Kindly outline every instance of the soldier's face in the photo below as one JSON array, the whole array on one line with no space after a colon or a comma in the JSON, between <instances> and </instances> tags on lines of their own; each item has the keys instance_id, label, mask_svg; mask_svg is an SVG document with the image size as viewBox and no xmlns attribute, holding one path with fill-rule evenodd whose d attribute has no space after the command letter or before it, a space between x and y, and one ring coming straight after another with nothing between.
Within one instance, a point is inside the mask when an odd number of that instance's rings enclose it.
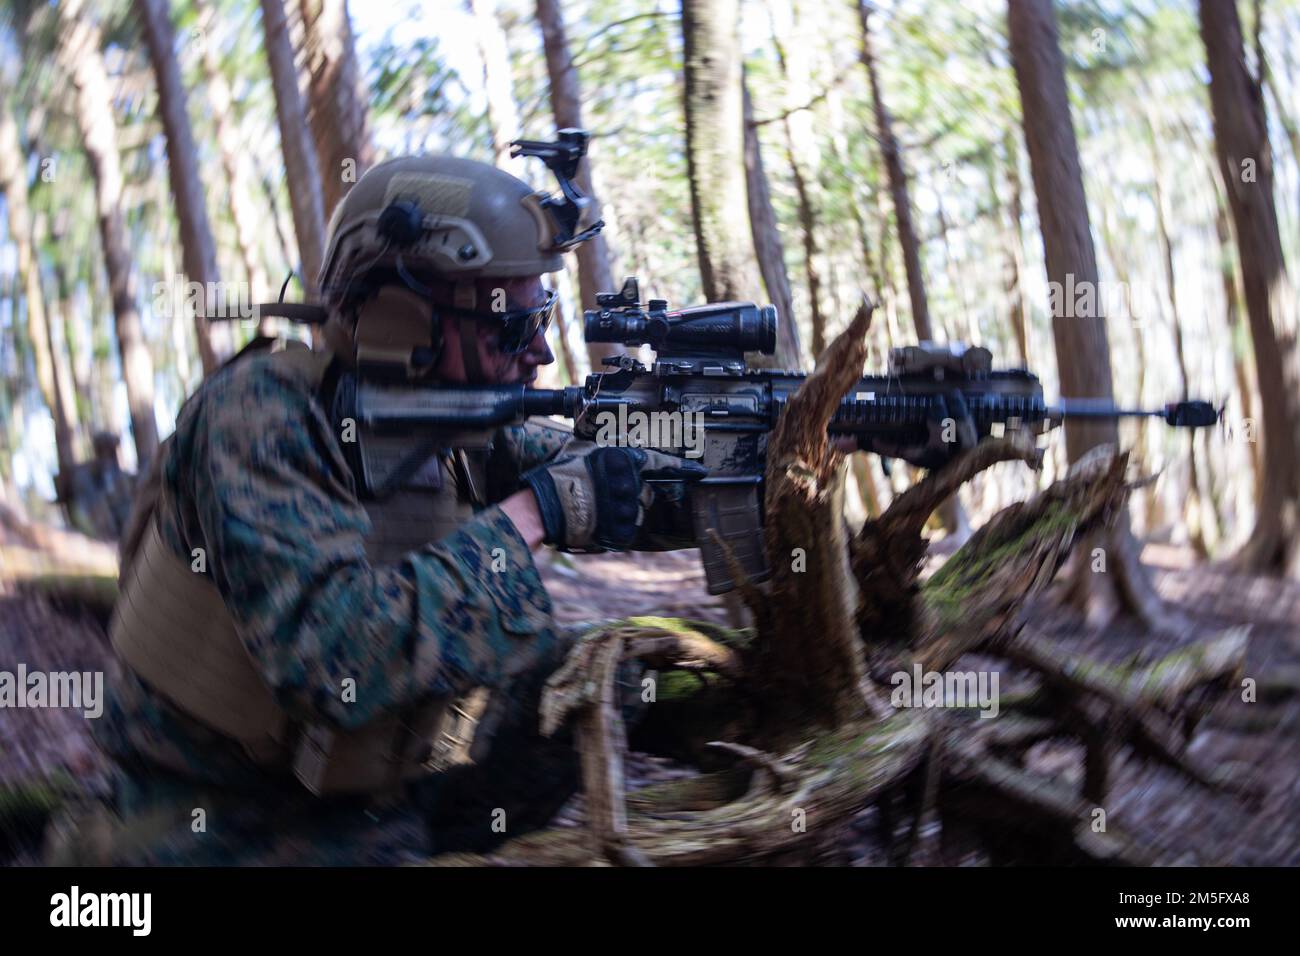
<instances>
[{"instance_id":1,"label":"soldier's face","mask_svg":"<svg viewBox=\"0 0 1300 956\"><path fill-rule=\"evenodd\" d=\"M476 322L478 357L486 382L491 384L532 383L540 366L553 363L555 359L542 331L538 332L525 350L518 354L503 354L499 348L499 329L490 321ZM528 308L544 304L547 294L539 276L509 279L482 279L477 282L477 295L480 308L488 308L504 299L504 310ZM443 317L444 346L437 373L439 380L450 382L468 382L461 342L461 323L455 318Z\"/></svg>"}]
</instances>

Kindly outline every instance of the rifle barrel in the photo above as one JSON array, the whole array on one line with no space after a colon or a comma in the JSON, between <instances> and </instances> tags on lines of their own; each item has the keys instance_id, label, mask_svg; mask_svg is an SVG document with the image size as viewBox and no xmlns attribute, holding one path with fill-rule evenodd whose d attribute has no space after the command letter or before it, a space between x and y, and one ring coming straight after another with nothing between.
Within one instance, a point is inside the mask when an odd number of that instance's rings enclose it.
<instances>
[{"instance_id":1,"label":"rifle barrel","mask_svg":"<svg viewBox=\"0 0 1300 956\"><path fill-rule=\"evenodd\" d=\"M1196 400L1190 400L1173 403L1159 409L1142 409L1118 408L1112 402L1102 399L1062 399L1060 405L1049 410L1049 416L1055 421L1066 421L1072 419L1111 419L1125 417L1161 417L1170 427L1208 427L1217 423L1220 413L1210 402Z\"/></svg>"},{"instance_id":2,"label":"rifle barrel","mask_svg":"<svg viewBox=\"0 0 1300 956\"><path fill-rule=\"evenodd\" d=\"M1101 419L1124 417L1164 416L1166 409L1158 409L1120 408L1105 400L1073 399L1061 399L1059 406L1051 411L1058 413L1065 418L1078 418Z\"/></svg>"}]
</instances>

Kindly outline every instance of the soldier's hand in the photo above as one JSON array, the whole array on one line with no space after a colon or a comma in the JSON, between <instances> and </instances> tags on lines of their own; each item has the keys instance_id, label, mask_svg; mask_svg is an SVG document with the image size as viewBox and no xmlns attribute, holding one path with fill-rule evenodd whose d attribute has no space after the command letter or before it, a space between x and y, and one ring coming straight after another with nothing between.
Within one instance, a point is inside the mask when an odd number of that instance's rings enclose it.
<instances>
[{"instance_id":1,"label":"soldier's hand","mask_svg":"<svg viewBox=\"0 0 1300 956\"><path fill-rule=\"evenodd\" d=\"M694 481L704 477L708 471L698 463L649 449L625 447L601 447L573 441L559 459L525 473L524 480L535 494L545 531L544 543L572 550L624 549L632 542L654 495L646 479Z\"/></svg>"},{"instance_id":2,"label":"soldier's hand","mask_svg":"<svg viewBox=\"0 0 1300 956\"><path fill-rule=\"evenodd\" d=\"M927 415L925 441L917 443L891 442L880 437L864 439L861 445L862 450L873 452L887 458L899 458L913 465L930 469L941 467L963 451L973 448L978 441L977 429L961 392L955 390L945 395L936 395L931 402Z\"/></svg>"}]
</instances>

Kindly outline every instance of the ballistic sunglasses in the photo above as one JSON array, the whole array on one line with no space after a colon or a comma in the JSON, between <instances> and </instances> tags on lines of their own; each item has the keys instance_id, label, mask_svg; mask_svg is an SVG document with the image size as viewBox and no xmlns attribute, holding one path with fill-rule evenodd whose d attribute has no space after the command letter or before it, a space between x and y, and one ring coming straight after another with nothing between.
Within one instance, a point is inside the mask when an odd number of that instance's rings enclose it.
<instances>
[{"instance_id":1,"label":"ballistic sunglasses","mask_svg":"<svg viewBox=\"0 0 1300 956\"><path fill-rule=\"evenodd\" d=\"M500 325L498 349L502 354L515 355L525 352L539 332L544 335L549 327L558 306L558 293L548 289L545 303L536 307L499 312L487 312L440 307L439 312L482 320L490 320Z\"/></svg>"}]
</instances>

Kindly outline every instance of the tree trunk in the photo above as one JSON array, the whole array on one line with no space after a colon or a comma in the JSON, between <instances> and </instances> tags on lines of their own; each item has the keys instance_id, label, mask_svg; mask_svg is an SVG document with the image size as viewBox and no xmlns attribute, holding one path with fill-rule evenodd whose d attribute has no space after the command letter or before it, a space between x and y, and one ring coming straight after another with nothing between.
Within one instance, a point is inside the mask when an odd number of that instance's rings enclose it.
<instances>
[{"instance_id":1,"label":"tree trunk","mask_svg":"<svg viewBox=\"0 0 1300 956\"><path fill-rule=\"evenodd\" d=\"M1059 290L1052 320L1062 396L1113 399L1109 348L1099 292L1098 273L1075 134L1071 116L1052 0L1011 0L1008 17L1011 57L1020 93L1024 129L1037 201L1048 278ZM1127 606L1150 627L1160 626L1168 617L1138 559L1138 546L1131 536L1126 515L1106 537L1104 552L1110 555L1104 569L1109 578L1093 571L1091 562L1079 561L1074 580L1075 592L1089 610L1108 617L1116 606ZM1078 463L1090 449L1105 444L1118 445L1118 423L1111 421L1066 424L1066 447L1070 463ZM1080 289L1084 297L1076 310L1074 296ZM1092 290L1092 307L1087 305L1087 290ZM1114 581L1113 589L1101 581Z\"/></svg>"},{"instance_id":2,"label":"tree trunk","mask_svg":"<svg viewBox=\"0 0 1300 956\"><path fill-rule=\"evenodd\" d=\"M1062 290L1057 309L1052 317L1062 396L1112 398L1111 370L1104 318L1099 307L1079 310L1090 314L1076 315L1070 290L1092 288L1095 302L1098 274L1077 147L1065 83L1064 62L1058 45L1056 23L1050 0L1012 0L1008 16L1012 57L1020 91L1025 131L1038 206L1048 279ZM1070 462L1078 461L1092 446L1117 442L1118 432L1114 422L1076 423L1066 425L1067 450Z\"/></svg>"},{"instance_id":3,"label":"tree trunk","mask_svg":"<svg viewBox=\"0 0 1300 956\"><path fill-rule=\"evenodd\" d=\"M769 4L769 17L772 21L772 43L776 53L787 112L781 117L780 124L792 183L794 187L808 294L812 357L816 360L827 345L826 316L821 303L822 283L817 260L819 253L816 230L818 215L815 208L812 185L816 183L816 172L820 162L812 127L806 112L788 113L811 100L808 67L797 35L799 16L797 8L791 6L789 30L794 40L788 53Z\"/></svg>"},{"instance_id":4,"label":"tree trunk","mask_svg":"<svg viewBox=\"0 0 1300 956\"><path fill-rule=\"evenodd\" d=\"M64 337L67 341L68 379L68 406L77 408L83 448L89 448L89 439L95 428L98 407L96 403L97 395L92 386L95 368L94 347L95 321L89 323L89 338L84 343L80 341L79 324L75 319L72 301L72 285L64 262L56 259L53 264ZM57 244L63 237L56 228L52 238Z\"/></svg>"},{"instance_id":5,"label":"tree trunk","mask_svg":"<svg viewBox=\"0 0 1300 956\"><path fill-rule=\"evenodd\" d=\"M777 355L779 364L792 370L803 367L798 329L779 225L771 201L770 191L761 153L761 142L754 122L752 100L747 83L742 79L744 130L744 151L749 218L754 246L767 295L778 311L778 332Z\"/></svg>"},{"instance_id":6,"label":"tree trunk","mask_svg":"<svg viewBox=\"0 0 1300 956\"><path fill-rule=\"evenodd\" d=\"M122 175L109 84L101 50L101 32L77 0L68 0L60 5L60 55L75 89L77 123L94 184L98 224L114 317L115 330L131 421L131 428L139 471L146 472L158 446L158 432L154 414L154 371L136 304L135 280L122 208Z\"/></svg>"},{"instance_id":7,"label":"tree trunk","mask_svg":"<svg viewBox=\"0 0 1300 956\"><path fill-rule=\"evenodd\" d=\"M92 421L94 428L103 428L121 436L126 435L130 420L123 421L114 400L114 392L119 378L113 368L113 342L116 330L115 317L111 322L106 312L111 310L111 300L106 311L104 298L107 288L101 288L96 275L90 282L90 313L92 321L92 342L89 351L91 361L89 378L91 395Z\"/></svg>"},{"instance_id":8,"label":"tree trunk","mask_svg":"<svg viewBox=\"0 0 1300 956\"><path fill-rule=\"evenodd\" d=\"M1149 115L1144 118L1152 163L1153 185L1158 244L1163 267L1170 312L1170 326L1175 348L1175 355L1181 389L1180 400L1190 400L1190 384L1182 317L1178 302L1173 250L1166 215L1162 164L1153 121ZM1205 558L1209 553L1203 524L1204 514L1195 451L1197 432L1188 431L1188 491L1182 512L1184 520L1188 527L1190 543L1200 557Z\"/></svg>"},{"instance_id":9,"label":"tree trunk","mask_svg":"<svg viewBox=\"0 0 1300 956\"><path fill-rule=\"evenodd\" d=\"M872 9L868 0L859 0L858 7L861 29L861 59L867 71L871 90L876 127L876 137L884 160L894 207L899 240L902 250L914 325L918 340L925 341L934 339L921 263L919 242L913 225L907 177L879 81L873 50L869 20Z\"/></svg>"},{"instance_id":10,"label":"tree trunk","mask_svg":"<svg viewBox=\"0 0 1300 956\"><path fill-rule=\"evenodd\" d=\"M58 473L56 487L63 498L62 481L69 478L75 464L73 443L75 410L65 403L66 387L55 355L59 345L53 334L51 316L47 314L27 189L27 167L17 128L6 97L0 96L0 189L4 194L8 210L9 234L17 253L17 271L23 286L26 304L28 330L33 351L39 388L53 419Z\"/></svg>"},{"instance_id":11,"label":"tree trunk","mask_svg":"<svg viewBox=\"0 0 1300 956\"><path fill-rule=\"evenodd\" d=\"M54 266L55 298L54 309L47 316L52 343L51 348L56 387L60 394L60 402L65 410L72 433L72 445L74 458L79 450L90 449L90 437L86 429L86 417L78 403L78 393L84 396L83 401L89 401L89 396L80 388L76 378L77 354L71 298L62 263L55 262ZM57 244L62 238L56 229L51 238Z\"/></svg>"},{"instance_id":12,"label":"tree trunk","mask_svg":"<svg viewBox=\"0 0 1300 956\"><path fill-rule=\"evenodd\" d=\"M537 0L536 15L542 38L548 73L550 101L557 129L583 128L581 91L577 69L573 62L559 0ZM611 265L608 241L602 233L577 247L578 284L582 309L595 309L597 293L616 291ZM586 162L580 165L577 177L578 188L591 200L591 217L593 221L601 218L599 200L594 191L591 172L591 158L589 154ZM586 346L592 369L599 372L603 358L625 353L624 347L611 343L591 343Z\"/></svg>"},{"instance_id":13,"label":"tree trunk","mask_svg":"<svg viewBox=\"0 0 1300 956\"><path fill-rule=\"evenodd\" d=\"M886 321L881 323L881 330L877 334L877 338L884 341L887 350L889 341L889 318L894 308L892 283L887 282L884 270L883 248L879 257L873 253L867 229L867 222L855 195L850 202L851 213L854 225L855 236L864 274L870 282L877 300L881 303L882 309L886 316Z\"/></svg>"},{"instance_id":14,"label":"tree trunk","mask_svg":"<svg viewBox=\"0 0 1300 956\"><path fill-rule=\"evenodd\" d=\"M1247 316L1251 330L1261 400L1262 434L1262 492L1255 529L1239 556L1244 566L1255 571L1281 571L1300 576L1300 393L1300 352L1297 348L1295 302L1283 255L1273 194L1273 170L1263 98L1258 83L1245 69L1241 27L1234 0L1202 0L1199 6L1201 35L1206 51L1217 154L1236 230Z\"/></svg>"},{"instance_id":15,"label":"tree trunk","mask_svg":"<svg viewBox=\"0 0 1300 956\"><path fill-rule=\"evenodd\" d=\"M1106 253L1122 287L1131 291L1133 287L1128 269L1129 258L1120 251L1124 242L1131 241L1131 232L1125 230L1121 240L1116 240L1116 231L1112 227L1111 211L1118 209L1122 203L1111 194L1108 208L1101 217L1099 230ZM1127 302L1127 320L1132 333L1133 350L1136 358L1133 388L1136 403L1143 404L1148 363L1145 332L1146 328L1145 317L1134 316L1131 294ZM1163 521L1163 513L1155 485L1151 483L1143 491L1143 527L1148 533ZM1146 418L1140 418L1136 424L1137 437L1129 459L1140 473L1147 473L1147 451L1149 426Z\"/></svg>"},{"instance_id":16,"label":"tree trunk","mask_svg":"<svg viewBox=\"0 0 1300 956\"><path fill-rule=\"evenodd\" d=\"M743 114L738 0L682 0L684 51L686 144L692 213L700 272L706 301L754 301L760 287L751 247L739 227L747 213L743 162Z\"/></svg>"},{"instance_id":17,"label":"tree trunk","mask_svg":"<svg viewBox=\"0 0 1300 956\"><path fill-rule=\"evenodd\" d=\"M252 191L246 157L239 148L239 138L229 85L221 68L215 34L218 24L214 9L205 1L196 3L200 26L206 33L202 47L202 61L204 81L215 129L216 143L228 189L228 204L251 301L257 303L266 301L269 294L269 280L261 254L258 233L258 215L252 203Z\"/></svg>"},{"instance_id":18,"label":"tree trunk","mask_svg":"<svg viewBox=\"0 0 1300 956\"><path fill-rule=\"evenodd\" d=\"M298 247L302 284L309 300L322 293L317 284L322 263L325 234L322 186L317 157L310 136L305 108L298 83L298 75L288 31L284 0L261 0L261 4L266 53L270 69L295 233Z\"/></svg>"},{"instance_id":19,"label":"tree trunk","mask_svg":"<svg viewBox=\"0 0 1300 956\"><path fill-rule=\"evenodd\" d=\"M563 309L556 309L555 320L556 329L555 336L559 349L559 353L564 365L569 384L582 384L582 372L578 365L569 341L568 323ZM557 286L560 281L567 282L571 292L576 285L571 276L572 264L566 262L566 269L562 277L556 276Z\"/></svg>"},{"instance_id":20,"label":"tree trunk","mask_svg":"<svg viewBox=\"0 0 1300 956\"><path fill-rule=\"evenodd\" d=\"M358 178L374 163L374 152L369 133L367 99L358 64L346 0L299 0L304 29L304 50L308 75L307 96L308 120L315 145L323 191L323 214L327 219Z\"/></svg>"},{"instance_id":21,"label":"tree trunk","mask_svg":"<svg viewBox=\"0 0 1300 956\"><path fill-rule=\"evenodd\" d=\"M786 142L787 159L795 188L805 270L808 286L811 333L811 347L813 356L820 355L826 345L826 319L820 302L821 280L816 260L819 253L816 237L816 214L813 208L812 197L795 151L794 142L787 118L782 124Z\"/></svg>"},{"instance_id":22,"label":"tree trunk","mask_svg":"<svg viewBox=\"0 0 1300 956\"><path fill-rule=\"evenodd\" d=\"M940 243L943 253L945 270L954 295L960 305L962 325L966 330L961 338L969 345L983 345L979 328L969 307L965 291L949 237L952 225L945 211L942 199L942 193L937 193L936 198L936 214L938 219Z\"/></svg>"},{"instance_id":23,"label":"tree trunk","mask_svg":"<svg viewBox=\"0 0 1300 956\"><path fill-rule=\"evenodd\" d=\"M199 283L207 290L219 282L216 251L205 203L206 196L198 168L198 156L186 105L186 95L175 53L175 36L168 10L168 0L135 0L135 9L143 27L158 93L158 111L165 133L169 181L180 232L184 273L189 281ZM219 359L215 338L224 339L226 347L231 343L228 335L215 336L204 314L197 310L192 317L204 375L216 369Z\"/></svg>"},{"instance_id":24,"label":"tree trunk","mask_svg":"<svg viewBox=\"0 0 1300 956\"><path fill-rule=\"evenodd\" d=\"M875 191L879 241L881 273L884 284L885 318L886 316L885 331L886 344L890 348L903 344L897 305L899 301L889 242L890 235L887 205L882 188Z\"/></svg>"},{"instance_id":25,"label":"tree trunk","mask_svg":"<svg viewBox=\"0 0 1300 956\"><path fill-rule=\"evenodd\" d=\"M1216 198L1215 230L1219 249L1220 274L1225 306L1225 320L1232 345L1234 376L1240 398L1242 423L1254 420L1255 377L1251 365L1250 347L1241 324L1241 300L1232 244L1232 237L1222 189L1217 186L1217 173L1214 177ZM1252 440L1247 443L1256 501L1261 497L1263 469L1258 441Z\"/></svg>"},{"instance_id":26,"label":"tree trunk","mask_svg":"<svg viewBox=\"0 0 1300 956\"><path fill-rule=\"evenodd\" d=\"M867 71L871 89L878 141L890 186L898 237L903 256L914 327L918 341L930 341L934 338L920 256L920 244L913 224L908 183L899 146L893 132L892 121L884 100L874 56L869 19L872 9L868 0L859 0L858 9L861 31L861 59ZM954 498L939 509L943 526L961 541L969 534L969 525L959 499Z\"/></svg>"},{"instance_id":27,"label":"tree trunk","mask_svg":"<svg viewBox=\"0 0 1300 956\"><path fill-rule=\"evenodd\" d=\"M254 177L265 201L275 237L276 247L280 253L281 260L292 269L294 265L294 257L293 246L288 237L293 228L292 219L292 209L287 218L279 199L277 186L269 172L261 167L256 157L251 157Z\"/></svg>"},{"instance_id":28,"label":"tree trunk","mask_svg":"<svg viewBox=\"0 0 1300 956\"><path fill-rule=\"evenodd\" d=\"M1297 125L1296 118L1281 94L1264 51L1262 40L1262 14L1258 0L1255 5L1255 45L1257 57L1258 81L1261 93L1261 107L1265 91L1272 99L1274 111L1290 146L1293 157L1300 159L1300 129Z\"/></svg>"},{"instance_id":29,"label":"tree trunk","mask_svg":"<svg viewBox=\"0 0 1300 956\"><path fill-rule=\"evenodd\" d=\"M893 306L888 300L893 295L884 277L882 257L873 252L856 184L849 183L850 195L849 207L854 226L854 233L860 258L863 276L870 282L876 300L887 310ZM847 170L847 145L844 140L841 127L833 121L831 147L831 153L835 166L840 170ZM832 117L839 116L839 111L832 105ZM830 189L829 184L823 179L822 189Z\"/></svg>"},{"instance_id":30,"label":"tree trunk","mask_svg":"<svg viewBox=\"0 0 1300 956\"><path fill-rule=\"evenodd\" d=\"M1242 428L1249 422L1251 439L1244 442L1253 480L1250 494L1256 503L1262 496L1262 467L1259 442L1255 440L1253 429L1258 423L1254 413L1256 390L1249 331L1241 322L1242 296L1235 260L1236 255L1228 213L1225 184L1217 158L1196 149L1199 138L1186 119L1177 122L1184 139L1196 152L1207 176L1207 183L1214 198L1215 214L1215 234L1218 250L1219 277L1224 298L1225 323L1231 345L1234 379L1240 399L1241 420L1234 424L1235 437L1240 440ZM1205 449L1208 455L1210 432L1205 433Z\"/></svg>"},{"instance_id":31,"label":"tree trunk","mask_svg":"<svg viewBox=\"0 0 1300 956\"><path fill-rule=\"evenodd\" d=\"M1013 132L1008 132L1004 137L1004 179L1008 195L1008 200L1004 215L997 195L996 159L990 159L990 192L997 204L995 211L1002 223L1004 254L1004 291L1007 297L1008 319L1015 338L1019 361L1024 369L1031 366L1028 339L1028 316L1023 288L1024 259L1024 244L1022 228L1023 206L1018 153Z\"/></svg>"}]
</instances>

